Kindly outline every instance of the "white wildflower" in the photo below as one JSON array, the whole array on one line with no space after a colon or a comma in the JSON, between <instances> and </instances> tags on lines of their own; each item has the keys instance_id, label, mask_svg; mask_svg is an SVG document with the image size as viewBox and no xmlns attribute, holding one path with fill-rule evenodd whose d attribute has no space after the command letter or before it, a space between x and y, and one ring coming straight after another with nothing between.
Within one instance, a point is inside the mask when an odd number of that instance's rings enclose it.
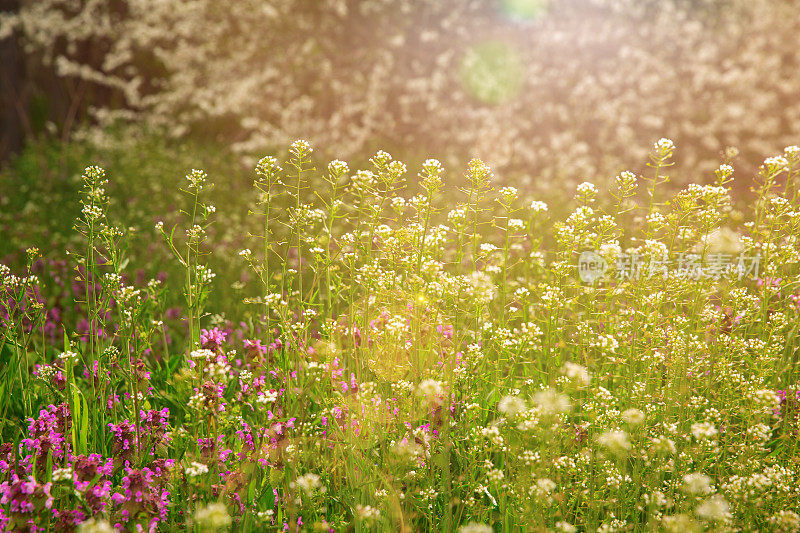
<instances>
[{"instance_id":1,"label":"white wildflower","mask_svg":"<svg viewBox=\"0 0 800 533\"><path fill-rule=\"evenodd\" d=\"M557 414L567 412L569 411L571 407L569 399L567 396L553 389L548 389L535 393L533 397L534 402L544 414Z\"/></svg>"},{"instance_id":2,"label":"white wildflower","mask_svg":"<svg viewBox=\"0 0 800 533\"><path fill-rule=\"evenodd\" d=\"M684 474L683 481L682 490L690 494L707 494L712 491L711 482L711 478L701 473L697 473Z\"/></svg>"},{"instance_id":3,"label":"white wildflower","mask_svg":"<svg viewBox=\"0 0 800 533\"><path fill-rule=\"evenodd\" d=\"M691 425L691 432L695 439L700 440L709 440L713 438L717 435L718 431L716 427L713 423L709 422L699 422Z\"/></svg>"},{"instance_id":4,"label":"white wildflower","mask_svg":"<svg viewBox=\"0 0 800 533\"><path fill-rule=\"evenodd\" d=\"M460 533L493 533L494 529L490 526L472 521L465 525L461 526L458 531Z\"/></svg>"},{"instance_id":5,"label":"white wildflower","mask_svg":"<svg viewBox=\"0 0 800 533\"><path fill-rule=\"evenodd\" d=\"M527 409L526 405L524 400L518 396L508 395L503 397L498 404L498 410L509 418L514 418Z\"/></svg>"},{"instance_id":6,"label":"white wildflower","mask_svg":"<svg viewBox=\"0 0 800 533\"><path fill-rule=\"evenodd\" d=\"M631 449L631 445L628 434L626 432L618 430L604 432L597 439L598 444L607 449L612 453L619 455L623 454Z\"/></svg>"},{"instance_id":7,"label":"white wildflower","mask_svg":"<svg viewBox=\"0 0 800 533\"><path fill-rule=\"evenodd\" d=\"M115 533L116 529L107 521L100 518L91 518L79 524L77 529L78 533Z\"/></svg>"},{"instance_id":8,"label":"white wildflower","mask_svg":"<svg viewBox=\"0 0 800 533\"><path fill-rule=\"evenodd\" d=\"M722 521L728 519L730 516L730 507L727 501L720 495L714 495L707 499L696 508L696 514L703 519L713 521Z\"/></svg>"},{"instance_id":9,"label":"white wildflower","mask_svg":"<svg viewBox=\"0 0 800 533\"><path fill-rule=\"evenodd\" d=\"M293 488L297 487L301 490L308 496L313 495L316 491L325 492L325 487L322 485L320 476L313 473L308 473L299 477L289 485Z\"/></svg>"},{"instance_id":10,"label":"white wildflower","mask_svg":"<svg viewBox=\"0 0 800 533\"><path fill-rule=\"evenodd\" d=\"M203 507L198 508L194 514L194 518L198 525L201 531L215 531L229 527L232 521L225 505L219 502L215 502Z\"/></svg>"},{"instance_id":11,"label":"white wildflower","mask_svg":"<svg viewBox=\"0 0 800 533\"><path fill-rule=\"evenodd\" d=\"M562 366L560 372L572 382L576 385L581 388L587 387L590 383L591 377L588 371L584 366L568 361Z\"/></svg>"},{"instance_id":12,"label":"white wildflower","mask_svg":"<svg viewBox=\"0 0 800 533\"><path fill-rule=\"evenodd\" d=\"M645 420L645 416L644 412L639 409L634 408L630 408L622 412L621 416L622 420L629 424L634 425L640 424Z\"/></svg>"},{"instance_id":13,"label":"white wildflower","mask_svg":"<svg viewBox=\"0 0 800 533\"><path fill-rule=\"evenodd\" d=\"M189 466L185 467L184 471L187 476L194 478L202 475L208 473L209 470L207 465L198 462L192 461Z\"/></svg>"}]
</instances>

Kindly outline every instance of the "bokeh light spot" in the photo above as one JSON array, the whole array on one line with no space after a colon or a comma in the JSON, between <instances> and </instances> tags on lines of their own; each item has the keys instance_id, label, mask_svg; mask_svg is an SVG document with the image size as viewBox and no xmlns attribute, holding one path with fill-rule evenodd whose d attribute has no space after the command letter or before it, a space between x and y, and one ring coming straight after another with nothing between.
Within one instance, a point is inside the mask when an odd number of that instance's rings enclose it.
<instances>
[{"instance_id":1,"label":"bokeh light spot","mask_svg":"<svg viewBox=\"0 0 800 533\"><path fill-rule=\"evenodd\" d=\"M461 64L461 77L464 88L468 93L481 102L495 104L506 102L518 94L522 86L523 80L524 64L518 52L508 44L500 42L487 42L471 47L466 53Z\"/></svg>"}]
</instances>

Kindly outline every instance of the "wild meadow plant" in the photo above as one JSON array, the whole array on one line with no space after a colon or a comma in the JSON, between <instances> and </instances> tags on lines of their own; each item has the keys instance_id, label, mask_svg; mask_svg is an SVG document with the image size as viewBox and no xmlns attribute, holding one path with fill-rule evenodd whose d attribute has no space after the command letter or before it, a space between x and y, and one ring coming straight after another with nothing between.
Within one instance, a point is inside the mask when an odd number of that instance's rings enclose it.
<instances>
[{"instance_id":1,"label":"wild meadow plant","mask_svg":"<svg viewBox=\"0 0 800 533\"><path fill-rule=\"evenodd\" d=\"M660 195L676 146L664 138L652 148L649 176L621 172L608 192L588 182L578 185L574 211L562 221L549 221L547 205L508 186L495 189L493 171L477 158L468 164L463 189L450 188L443 164L430 158L412 180L405 165L381 150L371 160L371 168L354 171L336 159L313 182L312 147L304 141L293 142L286 162L267 156L257 163L252 217L263 230L235 260L259 283L240 322L212 320L215 275L205 264L215 212L208 175L197 169L187 175L185 228L156 226L185 273L183 288L185 333L167 339L165 293L177 289L155 280L136 283L125 272L129 260L128 231L107 220L104 170L86 168L82 214L76 225L87 246L69 257L89 329L56 338L39 279L31 272L39 252L31 248L24 273L1 267L0 405L4 421L0 463L0 524L7 531L522 531L798 531L800 527L800 381L798 375L800 149L792 147L762 163L747 212L736 210L730 194L734 168L720 164L709 185L692 184L667 199ZM602 270L586 281L580 261L589 252Z\"/></svg>"}]
</instances>

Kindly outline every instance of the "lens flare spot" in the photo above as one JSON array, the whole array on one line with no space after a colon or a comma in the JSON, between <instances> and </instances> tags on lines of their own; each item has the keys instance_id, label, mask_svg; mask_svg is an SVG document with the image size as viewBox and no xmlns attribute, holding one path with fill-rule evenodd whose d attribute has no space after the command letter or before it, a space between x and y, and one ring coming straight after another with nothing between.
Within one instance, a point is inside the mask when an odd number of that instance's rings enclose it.
<instances>
[{"instance_id":1,"label":"lens flare spot","mask_svg":"<svg viewBox=\"0 0 800 533\"><path fill-rule=\"evenodd\" d=\"M517 20L528 21L537 19L545 15L549 6L549 0L501 0L501 9L510 17Z\"/></svg>"},{"instance_id":2,"label":"lens flare spot","mask_svg":"<svg viewBox=\"0 0 800 533\"><path fill-rule=\"evenodd\" d=\"M518 52L508 44L500 42L486 42L472 47L467 51L462 61L461 70L461 77L465 90L479 101L492 104L497 104L505 102L516 96L522 88L524 67L523 62Z\"/></svg>"}]
</instances>

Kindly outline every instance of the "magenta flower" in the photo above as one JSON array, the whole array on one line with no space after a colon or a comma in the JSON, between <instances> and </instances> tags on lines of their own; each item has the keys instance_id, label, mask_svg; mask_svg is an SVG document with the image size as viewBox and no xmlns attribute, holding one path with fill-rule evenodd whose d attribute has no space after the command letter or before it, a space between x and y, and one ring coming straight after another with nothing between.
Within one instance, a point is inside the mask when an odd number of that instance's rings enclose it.
<instances>
[{"instance_id":1,"label":"magenta flower","mask_svg":"<svg viewBox=\"0 0 800 533\"><path fill-rule=\"evenodd\" d=\"M161 476L157 476L150 468L134 469L126 467L125 472L120 484L121 490L111 495L111 500L115 507L113 518L119 522L137 530L144 526L150 532L157 531L158 523L166 519L169 505L169 492L165 490L161 480Z\"/></svg>"},{"instance_id":2,"label":"magenta flower","mask_svg":"<svg viewBox=\"0 0 800 533\"><path fill-rule=\"evenodd\" d=\"M224 332L216 327L211 330L207 330L205 329L201 330L201 334L200 338L201 342L201 348L210 350L215 352L219 350L225 341L229 333Z\"/></svg>"},{"instance_id":3,"label":"magenta flower","mask_svg":"<svg viewBox=\"0 0 800 533\"><path fill-rule=\"evenodd\" d=\"M12 531L22 530L37 531L36 524L43 523L43 518L40 516L45 509L51 509L53 504L53 498L50 492L52 483L40 484L31 476L21 478L13 472L9 480L0 484L0 503L7 508L8 516Z\"/></svg>"}]
</instances>

